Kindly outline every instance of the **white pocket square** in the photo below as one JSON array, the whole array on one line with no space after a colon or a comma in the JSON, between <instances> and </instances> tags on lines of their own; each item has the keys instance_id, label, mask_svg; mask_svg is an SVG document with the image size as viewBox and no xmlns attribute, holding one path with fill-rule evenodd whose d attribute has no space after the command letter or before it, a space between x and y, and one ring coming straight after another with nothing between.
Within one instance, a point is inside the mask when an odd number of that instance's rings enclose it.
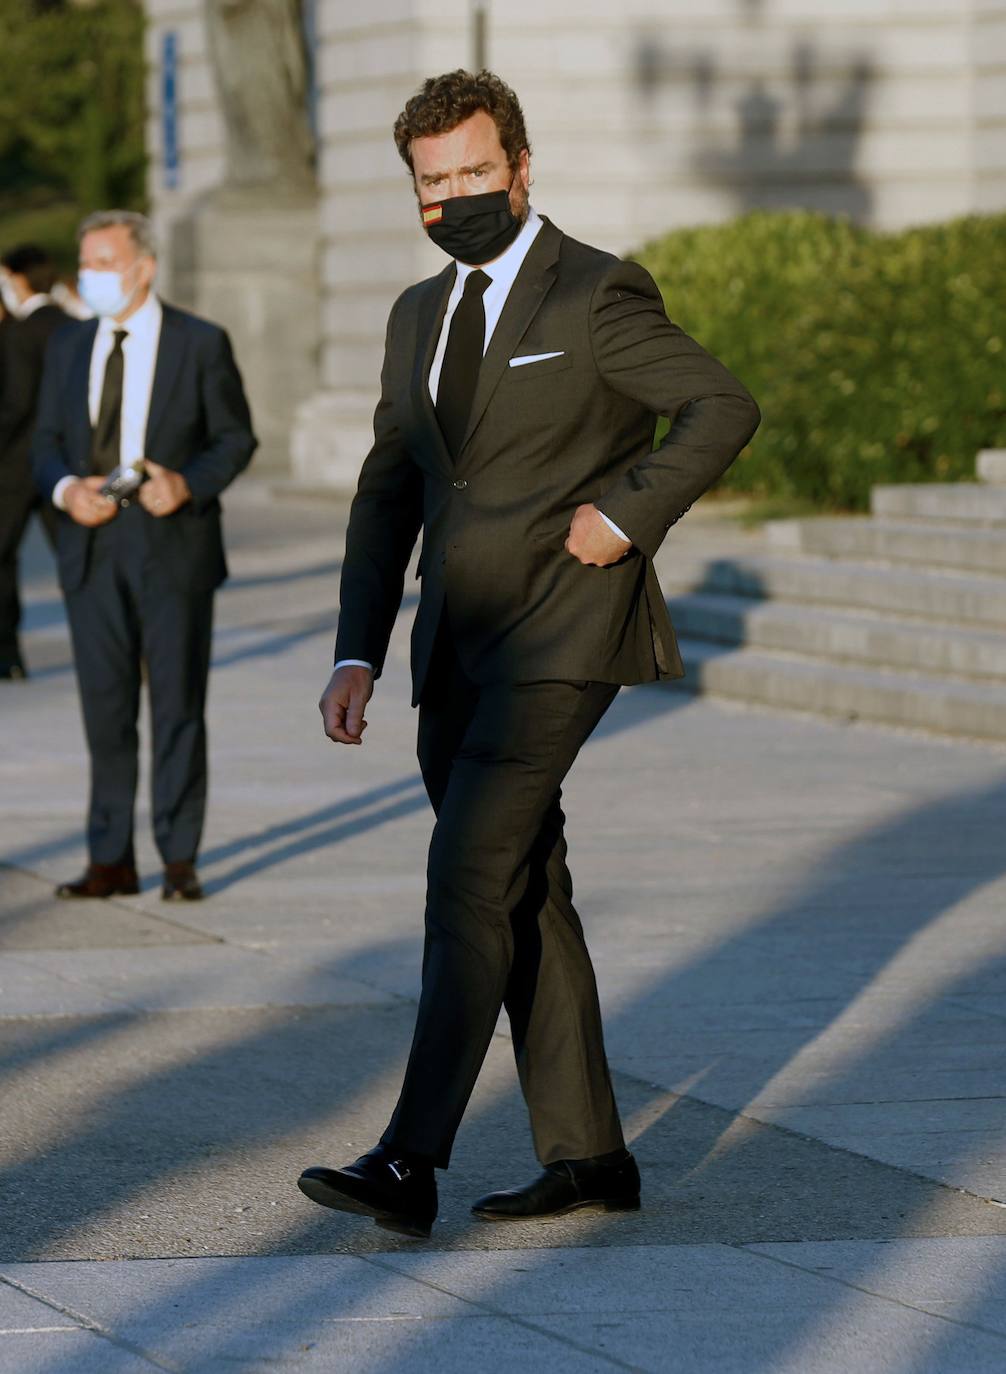
<instances>
[{"instance_id":1,"label":"white pocket square","mask_svg":"<svg viewBox=\"0 0 1006 1374\"><path fill-rule=\"evenodd\" d=\"M560 351L514 357L509 360L509 364L510 368L522 366L554 358L563 356L565 351L560 349Z\"/></svg>"}]
</instances>

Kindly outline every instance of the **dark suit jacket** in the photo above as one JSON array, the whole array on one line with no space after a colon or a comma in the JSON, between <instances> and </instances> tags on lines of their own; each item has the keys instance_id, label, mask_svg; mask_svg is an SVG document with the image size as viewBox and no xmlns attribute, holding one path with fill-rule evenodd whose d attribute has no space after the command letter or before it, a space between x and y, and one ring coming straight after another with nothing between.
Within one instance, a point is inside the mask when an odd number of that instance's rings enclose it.
<instances>
[{"instance_id":1,"label":"dark suit jacket","mask_svg":"<svg viewBox=\"0 0 1006 1374\"><path fill-rule=\"evenodd\" d=\"M241 380L226 333L220 327L165 304L147 427L145 457L184 474L193 499L169 518L144 517L151 550L180 585L209 590L226 577L218 494L246 467L257 445ZM63 476L86 476L91 470L92 429L88 409L89 369L97 322L69 323L53 337L46 358L32 451L35 479L44 497L49 500L57 483ZM86 574L92 531L61 515L57 542L61 582L67 591L79 586Z\"/></svg>"},{"instance_id":2,"label":"dark suit jacket","mask_svg":"<svg viewBox=\"0 0 1006 1374\"><path fill-rule=\"evenodd\" d=\"M23 320L9 319L0 333L2 356L0 395L0 484L9 489L31 489L32 481L30 457L31 438L46 349L50 338L69 318L56 304L45 304Z\"/></svg>"},{"instance_id":3,"label":"dark suit jacket","mask_svg":"<svg viewBox=\"0 0 1006 1374\"><path fill-rule=\"evenodd\" d=\"M422 593L413 632L412 661L415 700L420 696L445 598L455 643L465 671L475 683L559 679L635 683L682 675L677 645L651 561L671 525L726 469L757 428L759 409L740 382L668 319L653 279L642 268L575 241L545 221L517 276L481 367L466 438L455 465L446 449L426 383L455 275L454 266L404 292L391 312L373 446L363 465L348 529L336 656L369 660L380 673L403 591L404 575L418 531L423 527ZM596 503L633 541L633 550L612 568L585 567L563 548L573 511L587 501ZM673 421L664 441L651 451L657 414ZM554 352L562 356L511 368L510 358Z\"/></svg>"}]
</instances>

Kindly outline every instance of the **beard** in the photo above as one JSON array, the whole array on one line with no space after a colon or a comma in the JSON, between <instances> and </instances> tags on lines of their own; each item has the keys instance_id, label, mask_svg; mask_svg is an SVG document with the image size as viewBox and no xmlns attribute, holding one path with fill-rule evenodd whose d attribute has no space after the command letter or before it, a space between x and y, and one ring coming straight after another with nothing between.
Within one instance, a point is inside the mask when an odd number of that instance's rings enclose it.
<instances>
[{"instance_id":1,"label":"beard","mask_svg":"<svg viewBox=\"0 0 1006 1374\"><path fill-rule=\"evenodd\" d=\"M518 175L515 175L509 194L509 203L511 211L514 216L522 226L527 222L529 211L529 192Z\"/></svg>"}]
</instances>

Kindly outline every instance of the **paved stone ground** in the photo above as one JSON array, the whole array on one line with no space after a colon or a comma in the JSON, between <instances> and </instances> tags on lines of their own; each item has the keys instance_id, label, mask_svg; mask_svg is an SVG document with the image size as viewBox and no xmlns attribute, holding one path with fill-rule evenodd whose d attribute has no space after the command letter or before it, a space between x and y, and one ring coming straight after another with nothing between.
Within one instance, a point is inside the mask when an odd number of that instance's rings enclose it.
<instances>
[{"instance_id":1,"label":"paved stone ground","mask_svg":"<svg viewBox=\"0 0 1006 1374\"><path fill-rule=\"evenodd\" d=\"M0 770L0 1373L13 1374L348 1370L384 1374L466 1369L774 1374L991 1374L1006 1369L1006 826L1006 751L720 705L656 687L623 692L567 787L574 875L599 974L617 1090L644 1176L645 1208L637 1217L577 1217L537 1227L474 1224L467 1207L482 1190L528 1178L535 1170L503 1025L442 1186L442 1215L430 1244L401 1241L363 1222L311 1207L293 1185L304 1164L343 1161L372 1144L393 1105L415 1010L424 853L431 822L415 767L403 617L362 750L338 750L322 737L315 703L330 661L344 509L335 503L274 502L251 480L228 503L233 579L220 597L211 703L212 800L202 865L211 899L183 910L161 904L145 806L139 817L142 896L88 907L54 903L51 884L81 866L85 760L60 602L44 548L29 552L29 684L3 688ZM722 557L757 540L699 509L676 532L663 557L700 548Z\"/></svg>"}]
</instances>

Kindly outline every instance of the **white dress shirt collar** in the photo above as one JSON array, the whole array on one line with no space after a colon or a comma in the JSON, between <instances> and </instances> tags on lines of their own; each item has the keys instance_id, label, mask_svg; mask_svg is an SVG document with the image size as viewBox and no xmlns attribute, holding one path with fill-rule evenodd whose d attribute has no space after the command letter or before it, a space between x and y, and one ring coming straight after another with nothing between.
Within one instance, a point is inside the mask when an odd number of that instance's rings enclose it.
<instances>
[{"instance_id":1,"label":"white dress shirt collar","mask_svg":"<svg viewBox=\"0 0 1006 1374\"><path fill-rule=\"evenodd\" d=\"M162 307L158 297L152 290L143 305L123 322L119 323L114 318L106 316L99 318L98 335L112 336L116 331L123 330L130 336L142 340L147 343L158 339L162 318Z\"/></svg>"},{"instance_id":2,"label":"white dress shirt collar","mask_svg":"<svg viewBox=\"0 0 1006 1374\"><path fill-rule=\"evenodd\" d=\"M48 294L41 292L37 292L28 297L21 303L16 312L16 319L25 320L42 307L50 303L50 298Z\"/></svg>"},{"instance_id":3,"label":"white dress shirt collar","mask_svg":"<svg viewBox=\"0 0 1006 1374\"><path fill-rule=\"evenodd\" d=\"M480 270L490 277L494 287L502 291L504 298L509 291L543 222L534 208L529 206L528 216L514 241L498 258L480 268L456 261L457 279L462 291L467 275L476 270Z\"/></svg>"}]
</instances>

